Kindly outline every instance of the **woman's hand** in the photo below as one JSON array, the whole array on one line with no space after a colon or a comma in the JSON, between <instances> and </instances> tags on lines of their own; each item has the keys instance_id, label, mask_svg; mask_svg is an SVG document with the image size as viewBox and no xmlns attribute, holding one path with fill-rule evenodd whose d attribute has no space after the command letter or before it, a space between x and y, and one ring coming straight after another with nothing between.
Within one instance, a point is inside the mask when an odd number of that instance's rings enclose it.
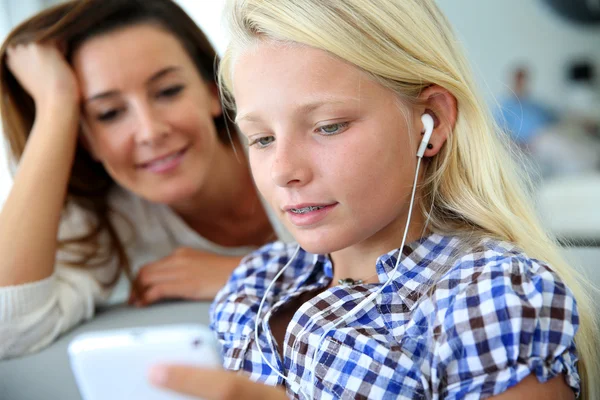
<instances>
[{"instance_id":1,"label":"woman's hand","mask_svg":"<svg viewBox=\"0 0 600 400\"><path fill-rule=\"evenodd\" d=\"M63 55L56 45L49 44L29 43L8 47L7 52L7 65L10 71L17 79L21 85L29 94L33 98L38 109L51 104L58 104L62 107L66 106L65 101L74 106L79 106L80 94L75 74Z\"/></svg>"},{"instance_id":2,"label":"woman's hand","mask_svg":"<svg viewBox=\"0 0 600 400\"><path fill-rule=\"evenodd\" d=\"M150 371L149 377L152 384L167 389L183 394L189 395L209 400L226 400L230 399L259 400L279 400L288 399L282 387L275 387L254 382L239 374L225 370L205 369L183 366L155 366Z\"/></svg>"},{"instance_id":3,"label":"woman's hand","mask_svg":"<svg viewBox=\"0 0 600 400\"><path fill-rule=\"evenodd\" d=\"M182 247L169 256L143 267L138 274L128 303L138 306L145 306L164 299L211 300L226 283L234 268L238 267L242 257L223 256L194 249Z\"/></svg>"}]
</instances>

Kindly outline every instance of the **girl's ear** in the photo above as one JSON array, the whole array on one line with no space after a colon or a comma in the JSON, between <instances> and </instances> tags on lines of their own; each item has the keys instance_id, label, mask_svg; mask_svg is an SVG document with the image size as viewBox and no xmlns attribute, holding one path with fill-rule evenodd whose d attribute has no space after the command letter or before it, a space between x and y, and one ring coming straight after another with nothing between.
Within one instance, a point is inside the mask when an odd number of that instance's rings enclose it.
<instances>
[{"instance_id":1,"label":"girl's ear","mask_svg":"<svg viewBox=\"0 0 600 400\"><path fill-rule=\"evenodd\" d=\"M449 133L453 131L456 122L457 114L457 103L456 99L448 90L436 85L431 85L422 91L419 97L420 102L422 105L419 109L417 125L422 132L421 114L426 113L431 115L434 121L434 127L429 144L424 154L425 157L432 157L437 155L448 138Z\"/></svg>"}]
</instances>

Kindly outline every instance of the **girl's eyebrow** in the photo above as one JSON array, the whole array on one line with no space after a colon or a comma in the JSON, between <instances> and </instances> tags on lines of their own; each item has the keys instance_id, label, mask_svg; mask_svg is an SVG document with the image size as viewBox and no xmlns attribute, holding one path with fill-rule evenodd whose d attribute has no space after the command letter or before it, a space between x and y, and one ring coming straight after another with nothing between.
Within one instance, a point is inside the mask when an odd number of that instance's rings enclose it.
<instances>
[{"instance_id":1,"label":"girl's eyebrow","mask_svg":"<svg viewBox=\"0 0 600 400\"><path fill-rule=\"evenodd\" d=\"M357 100L354 98L348 98L344 100L341 98L335 98L337 99L323 100L319 100L299 105L296 109L296 113L307 114L313 112L318 109L324 106L328 105L347 104L349 100ZM261 121L260 116L253 112L249 112L247 113L240 113L235 119L236 124L242 121L257 122Z\"/></svg>"}]
</instances>

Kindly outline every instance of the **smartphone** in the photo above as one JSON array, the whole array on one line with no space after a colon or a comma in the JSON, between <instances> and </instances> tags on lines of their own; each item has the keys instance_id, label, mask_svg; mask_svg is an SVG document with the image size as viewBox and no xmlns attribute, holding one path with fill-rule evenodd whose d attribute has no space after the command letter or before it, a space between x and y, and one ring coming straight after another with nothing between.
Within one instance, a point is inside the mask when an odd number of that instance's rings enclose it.
<instances>
[{"instance_id":1,"label":"smartphone","mask_svg":"<svg viewBox=\"0 0 600 400\"><path fill-rule=\"evenodd\" d=\"M213 368L218 368L222 366L218 343L214 334L208 327L200 325L165 325L161 326L91 332L79 335L69 343L68 350L72 370L83 400L130 400L134 399L153 400L177 400L191 398L152 386L148 380L148 371L151 366L160 363L177 364Z\"/></svg>"}]
</instances>

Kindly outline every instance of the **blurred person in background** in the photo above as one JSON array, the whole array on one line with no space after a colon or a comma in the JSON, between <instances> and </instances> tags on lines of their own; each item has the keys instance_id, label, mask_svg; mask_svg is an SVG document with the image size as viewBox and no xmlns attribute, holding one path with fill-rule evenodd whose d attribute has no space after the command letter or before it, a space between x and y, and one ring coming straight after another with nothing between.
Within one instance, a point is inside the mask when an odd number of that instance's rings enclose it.
<instances>
[{"instance_id":1,"label":"blurred person in background","mask_svg":"<svg viewBox=\"0 0 600 400\"><path fill-rule=\"evenodd\" d=\"M564 176L588 174L600 172L600 98L594 88L595 71L592 62L574 62L569 66L567 76L567 90L564 97L565 101L564 111L558 122L544 128L530 142L529 149L534 161L538 166L541 174L544 179L556 178Z\"/></svg>"},{"instance_id":2,"label":"blurred person in background","mask_svg":"<svg viewBox=\"0 0 600 400\"><path fill-rule=\"evenodd\" d=\"M540 101L532 97L530 90L530 71L527 67L522 65L515 68L511 77L512 82L511 93L507 94L500 102L499 107L496 111L496 119L498 123L505 131L509 133L513 141L522 149L527 151L529 145L544 128L556 122L557 118L555 113L547 106Z\"/></svg>"}]
</instances>

